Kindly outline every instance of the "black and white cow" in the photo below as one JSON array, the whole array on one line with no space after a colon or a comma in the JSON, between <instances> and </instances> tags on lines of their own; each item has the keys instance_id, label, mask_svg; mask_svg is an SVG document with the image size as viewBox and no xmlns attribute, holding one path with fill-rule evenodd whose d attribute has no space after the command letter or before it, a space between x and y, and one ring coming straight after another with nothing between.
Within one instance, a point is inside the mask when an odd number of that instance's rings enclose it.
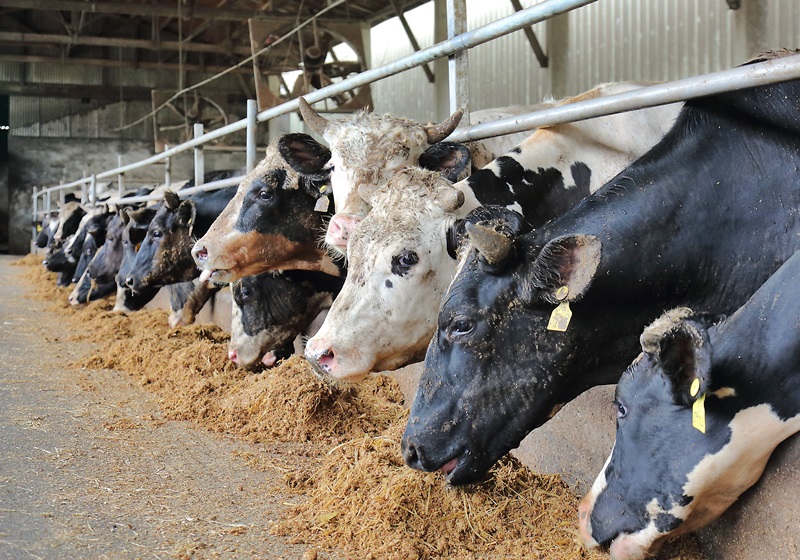
<instances>
[{"instance_id":1,"label":"black and white cow","mask_svg":"<svg viewBox=\"0 0 800 560\"><path fill-rule=\"evenodd\" d=\"M314 270L335 275L341 274L340 268L319 244L319 238L324 228L324 221L332 215L329 180L330 170L326 167L330 157L330 151L306 134L287 134L270 144L265 157L242 182L237 193L207 232L197 242L191 251L198 266L205 271L203 278L210 278L216 282L232 282L240 278L272 270Z\"/></svg>"},{"instance_id":2,"label":"black and white cow","mask_svg":"<svg viewBox=\"0 0 800 560\"><path fill-rule=\"evenodd\" d=\"M591 386L615 381L638 351L638 336L643 327L671 306L684 305L703 313L732 313L800 246L800 177L794 172L800 165L800 80L700 98L687 102L674 127L657 146L569 212L534 231L504 210L482 225L466 225L472 242L440 306L436 333L427 351L424 368L402 443L404 458L409 466L429 471L442 469L453 484L474 482L533 429L547 421L558 407Z\"/></svg>"},{"instance_id":3,"label":"black and white cow","mask_svg":"<svg viewBox=\"0 0 800 560\"><path fill-rule=\"evenodd\" d=\"M125 280L135 261L136 255L145 236L150 223L158 210L158 205L137 209L124 209L120 214L124 225L119 249L109 248L111 254L119 251L121 255L119 269L115 277L117 288L114 311L129 312L140 310L156 296L160 288L156 287L144 288L135 292L125 285Z\"/></svg>"},{"instance_id":4,"label":"black and white cow","mask_svg":"<svg viewBox=\"0 0 800 560\"><path fill-rule=\"evenodd\" d=\"M320 313L328 309L341 288L343 278L314 271L287 271L283 272L268 272L243 278L231 284L233 305L232 310L231 335L229 346L229 358L240 366L248 368L261 364L270 367L280 359L286 358L294 353L293 341L300 334L307 333L311 324Z\"/></svg>"},{"instance_id":5,"label":"black and white cow","mask_svg":"<svg viewBox=\"0 0 800 560\"><path fill-rule=\"evenodd\" d=\"M580 535L587 547L610 546L613 560L640 560L668 538L701 528L715 519L760 477L772 452L779 443L800 429L800 253L796 253L730 318L715 326L685 307L665 313L644 331L640 339L642 352L623 375L616 388L617 428L616 443L603 469L579 508Z\"/></svg>"},{"instance_id":6,"label":"black and white cow","mask_svg":"<svg viewBox=\"0 0 800 560\"><path fill-rule=\"evenodd\" d=\"M41 249L49 247L52 241L58 227L59 215L58 211L52 211L44 217L41 223L37 224L37 233L36 246Z\"/></svg>"},{"instance_id":7,"label":"black and white cow","mask_svg":"<svg viewBox=\"0 0 800 560\"><path fill-rule=\"evenodd\" d=\"M200 274L192 258L191 250L196 235L203 235L226 206L236 192L237 187L228 187L219 190L198 193L181 201L176 193L169 191L164 192L164 204L159 208L149 224L147 233L139 248L132 266L125 279L126 287L136 292L146 289L191 281ZM191 295L192 304L170 315L170 326L190 324L201 307L218 289L201 279Z\"/></svg>"},{"instance_id":8,"label":"black and white cow","mask_svg":"<svg viewBox=\"0 0 800 560\"><path fill-rule=\"evenodd\" d=\"M470 169L469 153L463 145L441 142L430 148L419 162L427 168L448 170L451 176L444 178L437 173L411 166L395 173L382 188L359 187L360 195L372 208L350 235L347 250L349 277L319 332L306 344L306 357L318 373L333 380L354 382L364 378L371 371L391 370L422 358L435 329L437 311L441 297L456 272L458 262L452 244L467 213L481 205L502 204L523 214L528 223L536 227L565 211L590 194L661 139L677 117L679 106L673 105L539 129L518 146L460 182L448 182L463 169ZM637 89L641 84L621 83L601 85L578 96L552 104L564 104Z\"/></svg>"}]
</instances>

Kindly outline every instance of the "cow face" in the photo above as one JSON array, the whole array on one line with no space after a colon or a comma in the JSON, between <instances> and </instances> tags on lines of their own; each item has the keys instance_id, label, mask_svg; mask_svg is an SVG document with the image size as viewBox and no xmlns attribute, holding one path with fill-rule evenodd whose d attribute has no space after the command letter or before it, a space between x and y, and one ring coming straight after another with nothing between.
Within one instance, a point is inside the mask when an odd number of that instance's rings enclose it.
<instances>
[{"instance_id":1,"label":"cow face","mask_svg":"<svg viewBox=\"0 0 800 560\"><path fill-rule=\"evenodd\" d=\"M192 254L198 266L209 273L215 282L228 282L270 270L287 269L319 270L338 275L338 269L317 242L323 228L323 217L329 216L329 171L326 166L330 157L329 151L309 136L302 134L288 134L268 148L266 157L241 183L234 197L205 234L193 247Z\"/></svg>"},{"instance_id":2,"label":"cow face","mask_svg":"<svg viewBox=\"0 0 800 560\"><path fill-rule=\"evenodd\" d=\"M150 223L125 282L126 286L136 291L150 287L156 287L174 283L191 281L197 274L191 257L192 235L196 214L195 203L191 200L181 201L175 193L167 190L164 203L156 212Z\"/></svg>"},{"instance_id":3,"label":"cow face","mask_svg":"<svg viewBox=\"0 0 800 560\"><path fill-rule=\"evenodd\" d=\"M699 529L716 518L759 478L772 451L777 444L800 427L800 418L783 422L768 404L745 405L737 387L728 386L725 360L714 360L714 344L705 322L683 307L665 314L646 329L641 337L642 353L625 372L617 387L614 405L617 411L616 443L603 469L579 507L580 536L587 547L610 546L612 559L637 560L650 555L667 538ZM694 403L703 396L703 432L697 428L693 415Z\"/></svg>"},{"instance_id":4,"label":"cow face","mask_svg":"<svg viewBox=\"0 0 800 560\"><path fill-rule=\"evenodd\" d=\"M57 211L53 211L43 219L42 223L37 226L38 236L37 234L36 246L39 248L44 248L49 246L58 227L59 218Z\"/></svg>"},{"instance_id":5,"label":"cow face","mask_svg":"<svg viewBox=\"0 0 800 560\"><path fill-rule=\"evenodd\" d=\"M68 237L76 232L82 219L87 213L79 202L73 201L62 204L58 202L59 210L59 223L57 228L53 237L56 241L60 241Z\"/></svg>"},{"instance_id":6,"label":"cow face","mask_svg":"<svg viewBox=\"0 0 800 560\"><path fill-rule=\"evenodd\" d=\"M456 261L448 252L448 230L463 213L464 195L438 174L416 168L408 168L396 174L385 187L365 196L374 207L353 233L348 248L348 275L341 293L337 297L320 331L306 345L306 357L318 373L333 380L355 382L364 378L369 372L396 368L422 357L435 327L435 310L455 271Z\"/></svg>"},{"instance_id":7,"label":"cow face","mask_svg":"<svg viewBox=\"0 0 800 560\"><path fill-rule=\"evenodd\" d=\"M97 282L105 284L114 280L120 266L122 258L122 234L125 226L124 221L120 215L114 215L109 222L106 230L105 241L99 249L87 267L88 275Z\"/></svg>"},{"instance_id":8,"label":"cow face","mask_svg":"<svg viewBox=\"0 0 800 560\"><path fill-rule=\"evenodd\" d=\"M305 276L318 273L299 272L285 274L269 272L247 277L231 284L233 304L229 358L242 367L252 367L261 364L272 366L280 359L289 357L294 351L293 340L306 329L320 311L329 307L332 301L332 289L322 289L305 280ZM330 278L339 285L341 280Z\"/></svg>"},{"instance_id":9,"label":"cow face","mask_svg":"<svg viewBox=\"0 0 800 560\"><path fill-rule=\"evenodd\" d=\"M612 312L584 298L600 261L601 242L593 236L574 235L554 239L538 249L521 246L528 238L520 235L528 227L515 212L496 208L497 218L477 226L467 222L470 242L459 270L441 302L437 328L426 355L424 369L403 439L403 453L409 466L429 471L443 469L452 484L473 482L504 454L516 446L531 429L545 421L550 411L584 389L574 382L567 387L561 380L569 375L573 364L595 363L606 356L581 344L588 333L605 341L609 352L617 348L612 335L606 335L599 317L608 317ZM581 300L580 312L574 305L574 314L565 332L547 329L555 308ZM539 254L531 263L520 256L526 254ZM491 210L483 208L473 211L485 217Z\"/></svg>"},{"instance_id":10,"label":"cow face","mask_svg":"<svg viewBox=\"0 0 800 560\"><path fill-rule=\"evenodd\" d=\"M125 281L135 261L137 253L147 233L149 225L157 211L158 207L148 207L136 210L126 209L120 210L120 217L124 224L121 238L122 240L122 258L116 278L117 284L124 289Z\"/></svg>"},{"instance_id":11,"label":"cow face","mask_svg":"<svg viewBox=\"0 0 800 560\"><path fill-rule=\"evenodd\" d=\"M401 168L416 165L420 157L428 147L446 138L457 127L463 112L458 111L441 123L434 125L422 125L411 120L361 111L339 120L328 120L317 114L301 97L300 110L307 124L325 139L331 148L331 181L338 219L332 222L326 233L325 242L332 250L344 254L351 225L346 218L363 217L369 210L369 205L357 194L360 187L374 188L382 186Z\"/></svg>"}]
</instances>

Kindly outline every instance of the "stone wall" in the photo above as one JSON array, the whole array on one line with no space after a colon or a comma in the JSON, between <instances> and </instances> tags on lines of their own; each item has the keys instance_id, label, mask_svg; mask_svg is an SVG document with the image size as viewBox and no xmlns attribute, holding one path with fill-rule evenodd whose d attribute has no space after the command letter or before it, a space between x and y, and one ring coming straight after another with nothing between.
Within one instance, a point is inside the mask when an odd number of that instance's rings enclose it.
<instances>
[{"instance_id":1,"label":"stone wall","mask_svg":"<svg viewBox=\"0 0 800 560\"><path fill-rule=\"evenodd\" d=\"M117 155L122 154L124 164L144 159L152 155L152 143L137 141L13 137L9 137L8 183L8 202L6 207L0 186L0 210L8 207L8 218L3 220L9 230L9 252L13 254L24 254L29 251L31 237L32 203L31 196L33 187L54 186L63 180L70 182L81 177L84 170L97 173L117 167ZM205 156L205 170L244 168L245 152L216 152L206 151ZM126 187L132 188L144 184L156 185L164 182L164 165L160 164L132 172L125 177ZM172 182L182 181L193 177L193 156L191 151L172 158L171 167ZM59 197L53 196L53 206Z\"/></svg>"}]
</instances>

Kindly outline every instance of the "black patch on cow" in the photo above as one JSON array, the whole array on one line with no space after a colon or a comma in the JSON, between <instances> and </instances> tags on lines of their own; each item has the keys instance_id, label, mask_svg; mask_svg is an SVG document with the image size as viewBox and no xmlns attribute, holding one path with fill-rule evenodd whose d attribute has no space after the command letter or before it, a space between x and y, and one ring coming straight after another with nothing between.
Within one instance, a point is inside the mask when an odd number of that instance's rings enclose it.
<instances>
[{"instance_id":1,"label":"black patch on cow","mask_svg":"<svg viewBox=\"0 0 800 560\"><path fill-rule=\"evenodd\" d=\"M401 277L408 273L411 268L420 261L416 252L408 250L404 250L399 254L393 256L391 262L391 271L392 273Z\"/></svg>"},{"instance_id":2,"label":"black patch on cow","mask_svg":"<svg viewBox=\"0 0 800 560\"><path fill-rule=\"evenodd\" d=\"M387 279L385 282L385 286L388 288L392 288L393 286L391 280Z\"/></svg>"},{"instance_id":3,"label":"black patch on cow","mask_svg":"<svg viewBox=\"0 0 800 560\"><path fill-rule=\"evenodd\" d=\"M667 513L661 513L655 517L655 526L658 531L662 533L666 533L675 530L683 521L683 520Z\"/></svg>"},{"instance_id":4,"label":"black patch on cow","mask_svg":"<svg viewBox=\"0 0 800 560\"><path fill-rule=\"evenodd\" d=\"M575 162L569 167L572 175L575 187L581 192L585 192L584 196L588 196L590 192L591 170L584 162Z\"/></svg>"},{"instance_id":5,"label":"black patch on cow","mask_svg":"<svg viewBox=\"0 0 800 560\"><path fill-rule=\"evenodd\" d=\"M468 148L463 144L452 142L438 142L428 148L419 158L419 166L425 169L438 172L446 179L452 182L458 181L461 177L463 172L471 167L471 155Z\"/></svg>"},{"instance_id":6,"label":"black patch on cow","mask_svg":"<svg viewBox=\"0 0 800 560\"><path fill-rule=\"evenodd\" d=\"M517 146L513 148L509 151L512 153L518 154L522 152L522 150L520 146Z\"/></svg>"}]
</instances>

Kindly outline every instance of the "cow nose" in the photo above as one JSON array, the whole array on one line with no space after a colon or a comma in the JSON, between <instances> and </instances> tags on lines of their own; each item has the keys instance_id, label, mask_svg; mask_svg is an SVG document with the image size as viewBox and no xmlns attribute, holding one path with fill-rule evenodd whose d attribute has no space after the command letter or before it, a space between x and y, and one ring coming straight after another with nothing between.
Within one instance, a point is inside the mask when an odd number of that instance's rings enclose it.
<instances>
[{"instance_id":1,"label":"cow nose","mask_svg":"<svg viewBox=\"0 0 800 560\"><path fill-rule=\"evenodd\" d=\"M235 349L229 349L228 354L229 359L234 363L238 364L239 360L238 355Z\"/></svg>"},{"instance_id":2,"label":"cow nose","mask_svg":"<svg viewBox=\"0 0 800 560\"><path fill-rule=\"evenodd\" d=\"M134 279L132 276L128 276L125 280L125 284L128 288L133 289L134 287Z\"/></svg>"},{"instance_id":3,"label":"cow nose","mask_svg":"<svg viewBox=\"0 0 800 560\"><path fill-rule=\"evenodd\" d=\"M587 494L581 502L578 509L579 535L581 540L585 547L590 548L595 548L599 546L599 543L591 536L591 517L592 501L591 494Z\"/></svg>"},{"instance_id":4,"label":"cow nose","mask_svg":"<svg viewBox=\"0 0 800 560\"><path fill-rule=\"evenodd\" d=\"M197 263L201 265L207 261L208 257L208 250L204 245L200 244L195 244L192 250L192 255L194 259Z\"/></svg>"},{"instance_id":5,"label":"cow nose","mask_svg":"<svg viewBox=\"0 0 800 560\"><path fill-rule=\"evenodd\" d=\"M330 344L323 340L313 339L309 340L305 349L305 357L316 371L324 375L333 375L336 369L336 356Z\"/></svg>"},{"instance_id":6,"label":"cow nose","mask_svg":"<svg viewBox=\"0 0 800 560\"><path fill-rule=\"evenodd\" d=\"M346 247L349 238L355 228L361 222L361 217L353 214L335 214L331 219L328 228L329 242L340 247Z\"/></svg>"},{"instance_id":7,"label":"cow nose","mask_svg":"<svg viewBox=\"0 0 800 560\"><path fill-rule=\"evenodd\" d=\"M47 266L49 264L49 260L48 259L44 259L42 262L43 267L44 266Z\"/></svg>"},{"instance_id":8,"label":"cow nose","mask_svg":"<svg viewBox=\"0 0 800 560\"><path fill-rule=\"evenodd\" d=\"M406 465L417 470L424 470L416 446L406 440L404 437L401 443L401 452Z\"/></svg>"}]
</instances>

